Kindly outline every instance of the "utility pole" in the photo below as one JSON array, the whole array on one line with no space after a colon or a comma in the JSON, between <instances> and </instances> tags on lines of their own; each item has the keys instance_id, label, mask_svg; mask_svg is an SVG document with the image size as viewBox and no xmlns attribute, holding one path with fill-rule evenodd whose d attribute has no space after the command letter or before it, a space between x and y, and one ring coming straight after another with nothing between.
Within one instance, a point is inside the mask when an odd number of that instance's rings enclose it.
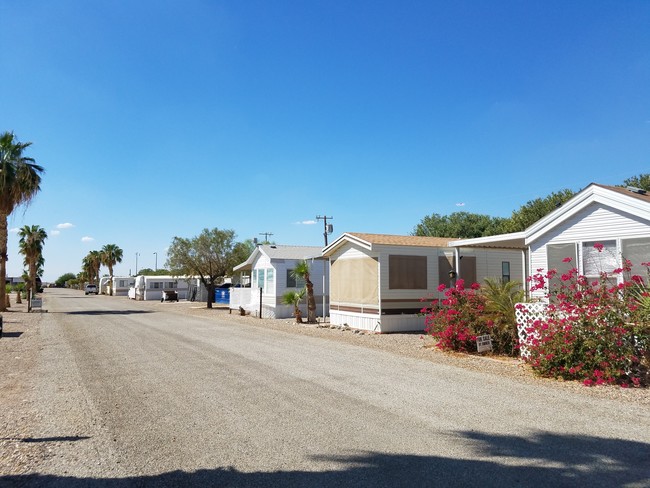
<instances>
[{"instance_id":1,"label":"utility pole","mask_svg":"<svg viewBox=\"0 0 650 488\"><path fill-rule=\"evenodd\" d=\"M265 236L265 240L264 243L270 242L268 241L268 237L274 235L273 233L269 232L261 232L263 233L259 233L259 235L263 235Z\"/></svg>"},{"instance_id":2,"label":"utility pole","mask_svg":"<svg viewBox=\"0 0 650 488\"><path fill-rule=\"evenodd\" d=\"M328 244L328 237L327 239L328 234L332 233L333 229L332 225L327 223L328 218L332 221L333 217L328 217L325 215L323 216L316 216L317 221L318 220L323 220L324 222L324 236L325 248Z\"/></svg>"}]
</instances>

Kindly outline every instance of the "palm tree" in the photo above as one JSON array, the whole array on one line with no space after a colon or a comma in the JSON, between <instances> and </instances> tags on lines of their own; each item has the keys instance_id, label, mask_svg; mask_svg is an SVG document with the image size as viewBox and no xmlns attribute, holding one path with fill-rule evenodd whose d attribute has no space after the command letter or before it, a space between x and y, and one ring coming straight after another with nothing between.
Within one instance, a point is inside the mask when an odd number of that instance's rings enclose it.
<instances>
[{"instance_id":1,"label":"palm tree","mask_svg":"<svg viewBox=\"0 0 650 488\"><path fill-rule=\"evenodd\" d=\"M23 155L24 150L32 144L19 142L11 132L5 132L0 135L0 283L6 283L6 270L8 235L8 218L17 207L28 205L40 189L41 175L44 171L42 167L36 164L33 159ZM5 299L6 293L4 286L0 286L0 311L6 311Z\"/></svg>"},{"instance_id":2,"label":"palm tree","mask_svg":"<svg viewBox=\"0 0 650 488\"><path fill-rule=\"evenodd\" d=\"M101 263L108 267L109 273L109 295L112 296L113 292L113 266L118 263L122 262L123 253L122 249L114 244L105 244L101 250Z\"/></svg>"},{"instance_id":3,"label":"palm tree","mask_svg":"<svg viewBox=\"0 0 650 488\"><path fill-rule=\"evenodd\" d=\"M500 279L496 279L486 278L481 292L486 299L484 314L493 324L490 334L493 336L493 344L496 345L496 352L505 353L513 356L517 353L516 346L518 343L518 334L516 314L515 310L516 304L525 301L525 293L518 281L504 281Z\"/></svg>"},{"instance_id":4,"label":"palm tree","mask_svg":"<svg viewBox=\"0 0 650 488\"><path fill-rule=\"evenodd\" d=\"M41 268L44 262L42 254L44 242L47 238L47 234L45 230L39 226L35 225L30 226L26 225L20 229L18 233L20 237L19 244L20 253L24 255L24 262L28 269L29 285L28 289L31 289L33 294L37 292L36 279L38 275L39 266Z\"/></svg>"},{"instance_id":5,"label":"palm tree","mask_svg":"<svg viewBox=\"0 0 650 488\"><path fill-rule=\"evenodd\" d=\"M305 280L305 284L307 296L307 308L308 312L307 317L307 323L313 324L316 323L316 303L313 290L313 284L310 280L310 268L307 260L303 260L298 262L292 272L294 276L299 277Z\"/></svg>"},{"instance_id":6,"label":"palm tree","mask_svg":"<svg viewBox=\"0 0 650 488\"><path fill-rule=\"evenodd\" d=\"M88 253L82 260L82 267L88 279L88 282L92 284L99 280L99 273L101 266L101 252L94 250Z\"/></svg>"},{"instance_id":7,"label":"palm tree","mask_svg":"<svg viewBox=\"0 0 650 488\"><path fill-rule=\"evenodd\" d=\"M289 305L293 305L294 309L294 314L297 323L302 323L302 312L299 307L300 302L304 296L306 290L304 289L300 291L288 291L283 294L282 299L282 303Z\"/></svg>"}]
</instances>

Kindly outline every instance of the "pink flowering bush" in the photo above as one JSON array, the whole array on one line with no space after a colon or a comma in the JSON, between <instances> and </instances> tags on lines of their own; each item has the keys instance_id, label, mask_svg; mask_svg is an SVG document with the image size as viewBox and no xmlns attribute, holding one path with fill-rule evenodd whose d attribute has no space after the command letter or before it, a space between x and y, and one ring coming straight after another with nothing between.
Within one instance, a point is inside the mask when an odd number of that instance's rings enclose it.
<instances>
[{"instance_id":1,"label":"pink flowering bush","mask_svg":"<svg viewBox=\"0 0 650 488\"><path fill-rule=\"evenodd\" d=\"M430 307L423 309L425 316L426 331L437 340L436 346L442 350L462 352L473 352L477 351L476 336L490 333L494 352L512 355L516 351L517 337L514 316L514 301L519 296L516 283L512 282L501 285L494 282L488 282L487 294L476 282L466 289L464 280L459 279L452 288L447 288L442 284L437 290L445 294L442 300L433 300ZM511 306L513 314L504 310L503 303L509 299L514 300Z\"/></svg>"},{"instance_id":2,"label":"pink flowering bush","mask_svg":"<svg viewBox=\"0 0 650 488\"><path fill-rule=\"evenodd\" d=\"M622 386L644 386L650 384L650 314L646 305L650 296L646 281L640 276L629 276L632 268L630 261L625 261L623 267L610 273L603 272L597 280L590 280L573 269L559 276L554 269L544 274L539 272L530 278L531 291L545 290L549 303L545 318L534 318L524 304L518 306L524 317L523 324L528 339L522 345L528 354L525 358L536 372L543 376L582 381L586 385L618 384ZM650 263L641 263L648 269Z\"/></svg>"},{"instance_id":3,"label":"pink flowering bush","mask_svg":"<svg viewBox=\"0 0 650 488\"><path fill-rule=\"evenodd\" d=\"M437 345L440 349L466 352L476 349L476 342L477 331L482 321L482 313L485 307L485 300L477 291L478 285L474 284L469 288L465 288L464 280L458 279L454 287L446 288L443 284L438 288L438 292L444 292L444 299L438 301L434 300L431 308L423 309L425 316L426 331L438 340Z\"/></svg>"}]
</instances>

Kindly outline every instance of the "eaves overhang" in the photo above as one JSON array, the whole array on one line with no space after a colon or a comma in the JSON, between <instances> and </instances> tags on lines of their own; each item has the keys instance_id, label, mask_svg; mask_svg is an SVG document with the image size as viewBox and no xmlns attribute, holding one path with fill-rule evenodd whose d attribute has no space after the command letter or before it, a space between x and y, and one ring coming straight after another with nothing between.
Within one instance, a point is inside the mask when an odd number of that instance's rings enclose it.
<instances>
[{"instance_id":1,"label":"eaves overhang","mask_svg":"<svg viewBox=\"0 0 650 488\"><path fill-rule=\"evenodd\" d=\"M525 241L526 233L524 231L515 233L497 235L470 239L462 239L449 242L449 246L458 248L463 247L488 248L495 249L511 249L518 250L525 249L526 245Z\"/></svg>"}]
</instances>

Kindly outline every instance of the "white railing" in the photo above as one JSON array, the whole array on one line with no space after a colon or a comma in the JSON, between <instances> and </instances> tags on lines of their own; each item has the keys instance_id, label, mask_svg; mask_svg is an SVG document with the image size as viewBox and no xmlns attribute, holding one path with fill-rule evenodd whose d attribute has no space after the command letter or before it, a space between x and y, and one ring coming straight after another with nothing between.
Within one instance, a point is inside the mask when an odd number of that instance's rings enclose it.
<instances>
[{"instance_id":1,"label":"white railing","mask_svg":"<svg viewBox=\"0 0 650 488\"><path fill-rule=\"evenodd\" d=\"M538 320L542 320L546 318L546 312L549 304L542 302L533 302L529 303L517 303L515 309L520 349L520 355L527 358L530 354L527 347L531 338L534 337L535 333L530 334L527 330L534 326L534 322Z\"/></svg>"},{"instance_id":2,"label":"white railing","mask_svg":"<svg viewBox=\"0 0 650 488\"><path fill-rule=\"evenodd\" d=\"M245 308L251 304L252 292L252 288L230 288L229 307L231 309L238 309L241 305L241 307Z\"/></svg>"}]
</instances>

